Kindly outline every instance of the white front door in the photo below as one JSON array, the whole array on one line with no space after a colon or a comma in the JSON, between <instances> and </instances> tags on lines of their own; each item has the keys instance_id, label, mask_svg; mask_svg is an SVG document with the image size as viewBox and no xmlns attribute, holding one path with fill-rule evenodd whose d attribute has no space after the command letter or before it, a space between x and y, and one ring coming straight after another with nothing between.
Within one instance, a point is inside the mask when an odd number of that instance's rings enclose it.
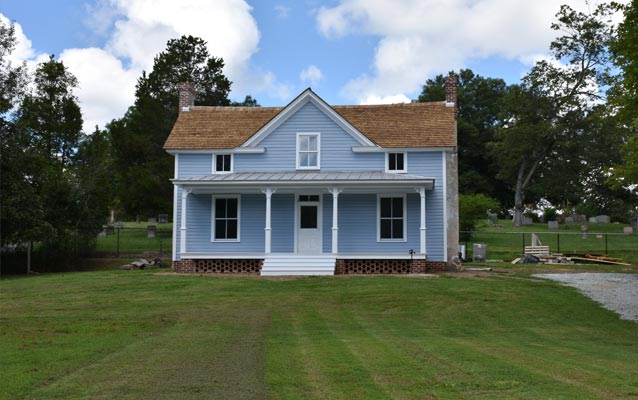
<instances>
[{"instance_id":1,"label":"white front door","mask_svg":"<svg viewBox=\"0 0 638 400\"><path fill-rule=\"evenodd\" d=\"M321 195L297 195L296 219L297 245L297 252L301 254L318 254L322 252L321 211Z\"/></svg>"}]
</instances>

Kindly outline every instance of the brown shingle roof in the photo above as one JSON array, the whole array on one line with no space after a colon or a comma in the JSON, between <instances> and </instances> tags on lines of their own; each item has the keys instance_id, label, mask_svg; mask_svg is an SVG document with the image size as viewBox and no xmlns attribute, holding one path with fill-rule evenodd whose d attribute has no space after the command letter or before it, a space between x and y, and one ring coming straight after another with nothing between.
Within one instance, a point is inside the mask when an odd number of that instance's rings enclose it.
<instances>
[{"instance_id":1,"label":"brown shingle roof","mask_svg":"<svg viewBox=\"0 0 638 400\"><path fill-rule=\"evenodd\" d=\"M382 147L451 147L456 146L454 107L448 107L442 102L381 105L332 106L333 109L370 140ZM164 146L165 149L174 150L199 149L228 149L240 146L281 111L284 107L213 107L197 106L186 112L181 112Z\"/></svg>"}]
</instances>

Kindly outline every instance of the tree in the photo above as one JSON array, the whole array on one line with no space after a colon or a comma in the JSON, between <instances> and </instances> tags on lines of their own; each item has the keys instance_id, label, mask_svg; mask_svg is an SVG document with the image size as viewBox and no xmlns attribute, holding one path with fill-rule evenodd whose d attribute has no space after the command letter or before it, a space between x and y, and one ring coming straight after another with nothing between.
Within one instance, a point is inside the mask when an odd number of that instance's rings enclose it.
<instances>
[{"instance_id":1,"label":"tree","mask_svg":"<svg viewBox=\"0 0 638 400\"><path fill-rule=\"evenodd\" d=\"M477 222L481 219L486 219L488 211L497 211L499 208L497 201L483 194L459 194L459 210L460 240L462 241L471 239L471 232L475 229Z\"/></svg>"},{"instance_id":2,"label":"tree","mask_svg":"<svg viewBox=\"0 0 638 400\"><path fill-rule=\"evenodd\" d=\"M498 172L497 166L487 150L488 144L494 140L494 133L498 127L500 110L507 87L506 83L501 79L483 77L468 69L463 69L456 74L458 79L458 114L459 172L459 192L464 194L485 193L497 199L503 204L511 203L511 192L503 182L495 178ZM445 100L445 78L442 74L432 79L428 79L423 87L418 99L421 102Z\"/></svg>"},{"instance_id":3,"label":"tree","mask_svg":"<svg viewBox=\"0 0 638 400\"><path fill-rule=\"evenodd\" d=\"M612 36L609 20L612 10L607 4L600 4L590 13L578 12L563 4L557 15L557 21L551 25L553 30L565 32L551 43L550 50L555 62L545 60L538 62L524 78L522 83L511 88L505 103L506 107L502 127L497 134L497 140L491 147L491 153L498 161L501 171L499 176L514 187L514 226L521 227L528 188L548 174L570 173L571 168L565 169L565 165L577 165L570 160L567 150L578 141L582 128L581 122L591 109L593 101L601 99L599 84L605 84L609 75L607 46Z\"/></svg>"},{"instance_id":4,"label":"tree","mask_svg":"<svg viewBox=\"0 0 638 400\"><path fill-rule=\"evenodd\" d=\"M34 164L29 154L22 151L24 144L16 129L12 116L12 110L22 99L27 83L26 64L15 66L7 59L15 48L16 42L14 26L0 21L0 247L10 243L18 243L25 242L32 236L34 227L43 210L41 205L34 196L34 187L29 183L30 171Z\"/></svg>"},{"instance_id":5,"label":"tree","mask_svg":"<svg viewBox=\"0 0 638 400\"><path fill-rule=\"evenodd\" d=\"M240 102L235 102L234 100L231 104L231 106L238 107L260 107L256 99L255 99L250 95L246 95L244 101Z\"/></svg>"},{"instance_id":6,"label":"tree","mask_svg":"<svg viewBox=\"0 0 638 400\"><path fill-rule=\"evenodd\" d=\"M635 0L625 5L615 4L616 8L623 12L624 20L618 25L617 34L610 47L613 62L622 72L612 88L609 98L612 104L617 108L619 121L628 130L622 151L623 162L616 165L614 169L614 175L620 179L624 185L638 184L638 116L636 112L638 106L638 4Z\"/></svg>"},{"instance_id":7,"label":"tree","mask_svg":"<svg viewBox=\"0 0 638 400\"><path fill-rule=\"evenodd\" d=\"M166 49L155 57L152 71L148 75L144 72L138 80L135 102L124 117L109 124L107 128L111 137L118 183L117 196L125 212L131 216L148 215L156 215L171 209L172 201L172 186L169 180L173 172L173 158L162 149L163 145L178 116L178 83L186 81L193 82L197 93L195 101L196 105L225 106L231 104L228 99L231 83L223 74L224 63L222 59L210 56L204 40L190 35L168 41Z\"/></svg>"}]
</instances>

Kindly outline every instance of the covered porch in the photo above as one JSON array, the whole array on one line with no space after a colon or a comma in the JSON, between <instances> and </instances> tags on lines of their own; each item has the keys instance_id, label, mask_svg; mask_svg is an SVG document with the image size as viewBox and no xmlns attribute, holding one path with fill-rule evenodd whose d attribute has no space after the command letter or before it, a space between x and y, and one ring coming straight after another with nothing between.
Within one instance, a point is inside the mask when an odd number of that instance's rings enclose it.
<instances>
[{"instance_id":1,"label":"covered porch","mask_svg":"<svg viewBox=\"0 0 638 400\"><path fill-rule=\"evenodd\" d=\"M175 252L177 260L192 259L253 259L264 260L264 266L290 264L316 266L330 265L333 271L337 259L426 259L430 250L442 248L437 241L443 235L428 238L428 214L435 220L439 210L428 210L428 197L434 190L434 178L412 175L377 172L241 172L174 180L179 196L176 219L180 223L175 228ZM442 221L435 221L439 227Z\"/></svg>"}]
</instances>

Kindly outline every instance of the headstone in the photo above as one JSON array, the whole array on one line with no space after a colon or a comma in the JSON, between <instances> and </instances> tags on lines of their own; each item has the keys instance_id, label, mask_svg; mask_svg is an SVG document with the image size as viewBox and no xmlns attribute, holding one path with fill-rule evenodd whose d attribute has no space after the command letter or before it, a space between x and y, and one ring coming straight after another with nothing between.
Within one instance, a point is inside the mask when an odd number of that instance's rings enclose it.
<instances>
[{"instance_id":1,"label":"headstone","mask_svg":"<svg viewBox=\"0 0 638 400\"><path fill-rule=\"evenodd\" d=\"M159 214L158 219L158 223L163 224L168 223L168 214Z\"/></svg>"},{"instance_id":2,"label":"headstone","mask_svg":"<svg viewBox=\"0 0 638 400\"><path fill-rule=\"evenodd\" d=\"M588 235L588 226L586 225L581 225L581 231L582 237L583 239L587 239Z\"/></svg>"},{"instance_id":3,"label":"headstone","mask_svg":"<svg viewBox=\"0 0 638 400\"><path fill-rule=\"evenodd\" d=\"M554 230L559 228L559 226L558 221L548 221L548 229L552 229Z\"/></svg>"},{"instance_id":4,"label":"headstone","mask_svg":"<svg viewBox=\"0 0 638 400\"><path fill-rule=\"evenodd\" d=\"M625 235L631 235L633 232L633 228L631 227L624 227L623 231Z\"/></svg>"},{"instance_id":5,"label":"headstone","mask_svg":"<svg viewBox=\"0 0 638 400\"><path fill-rule=\"evenodd\" d=\"M473 257L474 261L484 262L486 259L486 244L484 243L474 243L473 246Z\"/></svg>"},{"instance_id":6,"label":"headstone","mask_svg":"<svg viewBox=\"0 0 638 400\"><path fill-rule=\"evenodd\" d=\"M114 228L114 226L110 225L108 225L105 229L105 235L113 235L115 233Z\"/></svg>"},{"instance_id":7,"label":"headstone","mask_svg":"<svg viewBox=\"0 0 638 400\"><path fill-rule=\"evenodd\" d=\"M148 224L156 224L157 222L157 218L153 217L149 218L148 219Z\"/></svg>"},{"instance_id":8,"label":"headstone","mask_svg":"<svg viewBox=\"0 0 638 400\"><path fill-rule=\"evenodd\" d=\"M106 229L104 229L98 233L98 237L105 237L106 235Z\"/></svg>"},{"instance_id":9,"label":"headstone","mask_svg":"<svg viewBox=\"0 0 638 400\"><path fill-rule=\"evenodd\" d=\"M607 215L600 215L596 217L597 223L602 224L609 224L610 222L610 217Z\"/></svg>"},{"instance_id":10,"label":"headstone","mask_svg":"<svg viewBox=\"0 0 638 400\"><path fill-rule=\"evenodd\" d=\"M575 222L574 220L574 216L569 216L565 217L565 222L567 223L571 223Z\"/></svg>"},{"instance_id":11,"label":"headstone","mask_svg":"<svg viewBox=\"0 0 638 400\"><path fill-rule=\"evenodd\" d=\"M601 234L597 234L596 237L598 239L603 239L603 235Z\"/></svg>"},{"instance_id":12,"label":"headstone","mask_svg":"<svg viewBox=\"0 0 638 400\"><path fill-rule=\"evenodd\" d=\"M492 213L488 211L487 213L488 219L491 225L496 225L498 222L497 216L498 217L496 213Z\"/></svg>"},{"instance_id":13,"label":"headstone","mask_svg":"<svg viewBox=\"0 0 638 400\"><path fill-rule=\"evenodd\" d=\"M532 218L528 217L523 217L522 224L524 226L529 226L533 224L533 222Z\"/></svg>"},{"instance_id":14,"label":"headstone","mask_svg":"<svg viewBox=\"0 0 638 400\"><path fill-rule=\"evenodd\" d=\"M149 225L147 228L147 238L155 238L156 236L156 226L154 225Z\"/></svg>"},{"instance_id":15,"label":"headstone","mask_svg":"<svg viewBox=\"0 0 638 400\"><path fill-rule=\"evenodd\" d=\"M597 221L597 218L595 217L590 217L589 219L589 223L595 224L599 223Z\"/></svg>"}]
</instances>

